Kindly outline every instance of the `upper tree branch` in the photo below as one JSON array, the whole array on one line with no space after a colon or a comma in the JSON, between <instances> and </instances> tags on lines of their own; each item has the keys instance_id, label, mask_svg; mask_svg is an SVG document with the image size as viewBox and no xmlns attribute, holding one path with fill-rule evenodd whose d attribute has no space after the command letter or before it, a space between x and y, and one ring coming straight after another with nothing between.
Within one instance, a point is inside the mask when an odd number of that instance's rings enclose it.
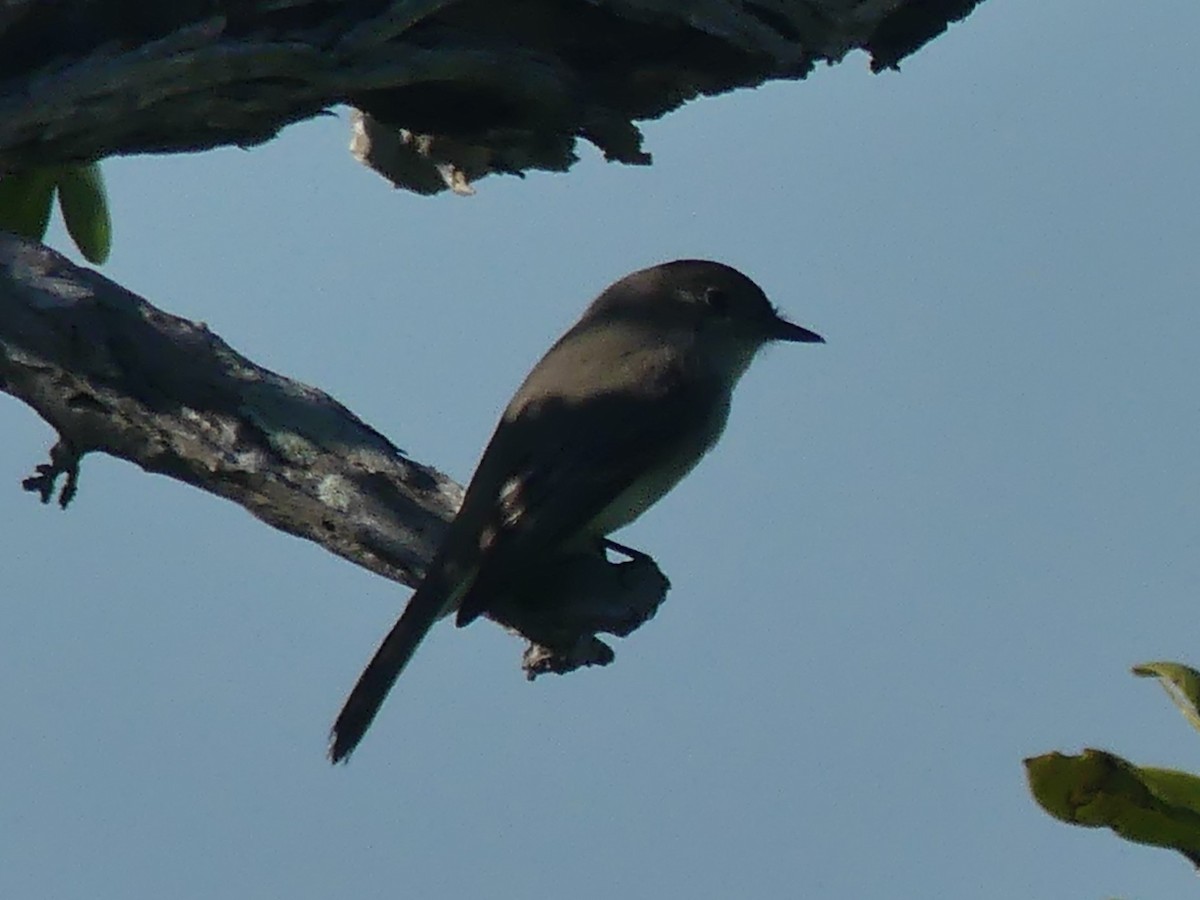
<instances>
[{"instance_id":1,"label":"upper tree branch","mask_svg":"<svg viewBox=\"0 0 1200 900\"><path fill-rule=\"evenodd\" d=\"M807 74L818 60L837 61L855 47L871 52L875 68L892 65L974 7L980 0L399 0L175 0L169 3L130 3L125 0L9 0L0 6L0 171L128 153L197 150L224 144L251 145L271 138L281 127L347 102L404 132L411 163L393 177L415 191L458 185L488 172L569 167L576 138L591 140L613 161L648 163L635 122L662 115L695 97Z\"/></svg>"}]
</instances>

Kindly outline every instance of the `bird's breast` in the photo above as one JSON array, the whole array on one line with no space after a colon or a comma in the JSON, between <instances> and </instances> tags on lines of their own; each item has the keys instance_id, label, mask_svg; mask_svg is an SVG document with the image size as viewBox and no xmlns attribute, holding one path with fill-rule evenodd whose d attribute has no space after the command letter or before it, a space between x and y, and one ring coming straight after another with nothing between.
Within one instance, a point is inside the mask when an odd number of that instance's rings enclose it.
<instances>
[{"instance_id":1,"label":"bird's breast","mask_svg":"<svg viewBox=\"0 0 1200 900\"><path fill-rule=\"evenodd\" d=\"M594 537L606 536L632 522L667 493L694 468L718 439L724 428L729 409L728 401L717 405L702 427L683 437L675 448L613 499L592 522L587 531Z\"/></svg>"}]
</instances>

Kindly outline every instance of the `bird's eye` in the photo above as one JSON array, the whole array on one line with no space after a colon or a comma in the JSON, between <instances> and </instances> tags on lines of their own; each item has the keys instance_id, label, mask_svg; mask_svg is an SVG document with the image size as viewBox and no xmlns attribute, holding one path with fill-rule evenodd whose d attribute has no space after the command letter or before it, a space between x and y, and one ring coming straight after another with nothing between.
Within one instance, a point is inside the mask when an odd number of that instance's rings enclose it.
<instances>
[{"instance_id":1,"label":"bird's eye","mask_svg":"<svg viewBox=\"0 0 1200 900\"><path fill-rule=\"evenodd\" d=\"M715 287L708 287L704 293L704 301L712 311L719 315L723 316L728 314L730 309L730 304L729 295L722 289Z\"/></svg>"}]
</instances>

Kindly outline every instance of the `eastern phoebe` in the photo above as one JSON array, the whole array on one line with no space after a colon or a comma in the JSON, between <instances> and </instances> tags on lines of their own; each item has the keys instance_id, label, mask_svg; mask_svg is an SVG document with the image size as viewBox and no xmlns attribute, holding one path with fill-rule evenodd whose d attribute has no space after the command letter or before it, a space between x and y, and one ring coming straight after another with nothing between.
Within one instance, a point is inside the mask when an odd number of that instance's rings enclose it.
<instances>
[{"instance_id":1,"label":"eastern phoebe","mask_svg":"<svg viewBox=\"0 0 1200 900\"><path fill-rule=\"evenodd\" d=\"M784 320L754 281L729 266L710 261L680 260L634 272L607 288L535 366L508 405L468 487L463 502L425 576L354 687L332 729L330 759L341 762L357 746L402 670L434 622L456 610L459 627L488 611L489 599L518 586L548 558L603 546L607 535L634 520L686 475L717 440L725 426L733 388L760 348L771 341L824 342L818 334Z\"/></svg>"}]
</instances>

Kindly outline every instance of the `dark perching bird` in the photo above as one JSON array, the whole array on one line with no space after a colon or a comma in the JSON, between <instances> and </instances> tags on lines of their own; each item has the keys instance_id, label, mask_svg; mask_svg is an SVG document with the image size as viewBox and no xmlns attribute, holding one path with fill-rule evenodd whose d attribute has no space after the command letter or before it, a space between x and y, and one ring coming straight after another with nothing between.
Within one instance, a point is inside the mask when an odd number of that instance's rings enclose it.
<instances>
[{"instance_id":1,"label":"dark perching bird","mask_svg":"<svg viewBox=\"0 0 1200 900\"><path fill-rule=\"evenodd\" d=\"M608 287L533 368L505 410L468 487L463 502L421 584L363 672L333 726L329 754L333 763L345 759L358 745L393 684L434 622L456 610L460 627L487 611L489 599L518 585L546 559L598 547L610 533L631 522L681 480L714 444L724 429L733 389L760 348L773 341L824 342L818 334L784 320L754 281L729 266L710 261L680 260L634 272Z\"/></svg>"}]
</instances>

